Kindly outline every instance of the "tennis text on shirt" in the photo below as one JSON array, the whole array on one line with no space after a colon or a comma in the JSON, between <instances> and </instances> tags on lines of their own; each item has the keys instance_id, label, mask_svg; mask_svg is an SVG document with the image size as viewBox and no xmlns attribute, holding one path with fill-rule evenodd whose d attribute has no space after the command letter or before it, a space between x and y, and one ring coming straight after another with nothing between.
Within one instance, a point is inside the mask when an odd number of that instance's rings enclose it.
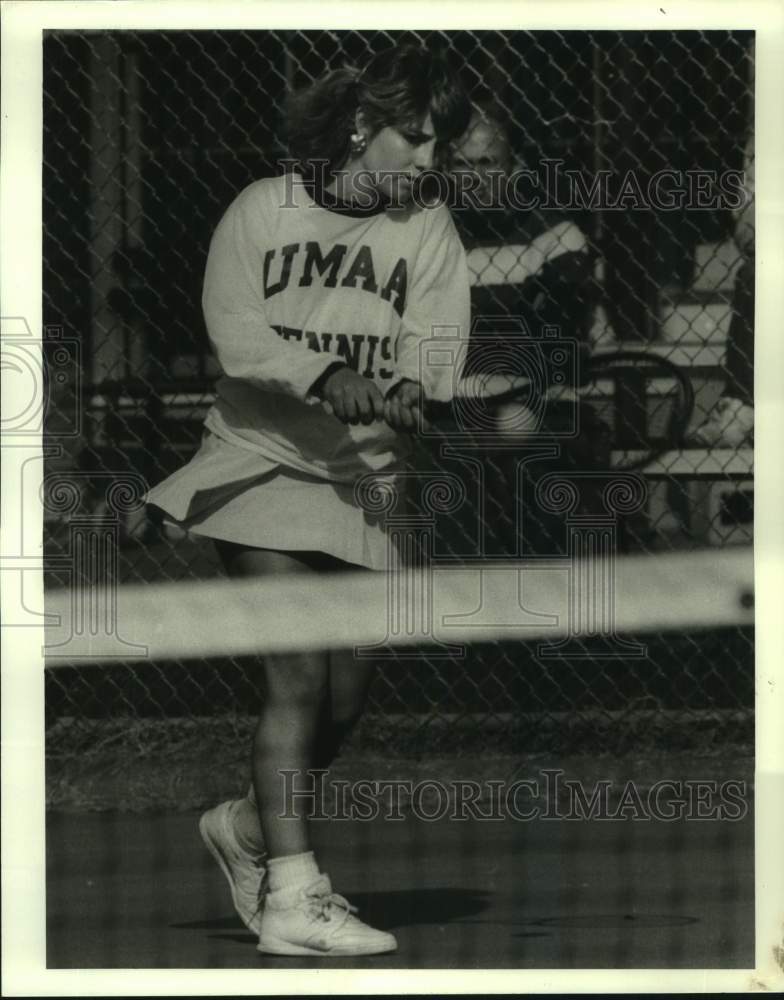
<instances>
[{"instance_id":1,"label":"tennis text on shirt","mask_svg":"<svg viewBox=\"0 0 784 1000\"><path fill-rule=\"evenodd\" d=\"M270 324L272 329L283 339L289 341L304 342L312 350L319 352L332 352L344 359L349 367L366 378L392 379L395 375L393 368L381 366L380 362L392 362L393 358L390 336L379 337L374 335L333 333L325 332L319 333L276 324Z\"/></svg>"}]
</instances>

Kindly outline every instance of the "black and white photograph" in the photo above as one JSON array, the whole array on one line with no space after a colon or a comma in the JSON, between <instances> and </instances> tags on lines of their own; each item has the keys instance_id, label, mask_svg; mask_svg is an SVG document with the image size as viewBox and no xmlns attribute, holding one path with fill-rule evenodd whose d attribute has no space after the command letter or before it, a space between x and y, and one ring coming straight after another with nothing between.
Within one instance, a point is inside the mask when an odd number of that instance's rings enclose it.
<instances>
[{"instance_id":1,"label":"black and white photograph","mask_svg":"<svg viewBox=\"0 0 784 1000\"><path fill-rule=\"evenodd\" d=\"M3 426L4 945L6 995L30 995L25 976L37 967L45 992L87 996L100 974L103 993L184 991L183 980L155 978L189 969L197 992L460 991L781 989L784 979L781 829L780 515L781 371L782 205L779 131L781 8L760 2L745 17L699 18L706 6L583 8L586 18L537 4L469 13L439 3L408 21L380 4L287 16L272 5L118 3L4 4Z\"/></svg>"}]
</instances>

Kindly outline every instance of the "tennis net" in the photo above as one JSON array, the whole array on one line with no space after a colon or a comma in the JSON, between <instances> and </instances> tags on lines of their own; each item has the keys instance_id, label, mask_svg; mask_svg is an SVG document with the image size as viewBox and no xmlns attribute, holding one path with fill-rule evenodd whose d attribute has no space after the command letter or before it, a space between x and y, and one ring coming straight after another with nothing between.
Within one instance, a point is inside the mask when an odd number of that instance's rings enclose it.
<instances>
[{"instance_id":1,"label":"tennis net","mask_svg":"<svg viewBox=\"0 0 784 1000\"><path fill-rule=\"evenodd\" d=\"M357 656L378 661L366 717L353 737L353 747L401 754L542 751L596 754L685 750L701 753L753 744L753 558L750 550L735 547L724 551L513 562L409 567L391 574L362 572L304 580L297 577L247 581L208 580L173 585L101 586L89 572L77 586L48 591L46 698L52 772L100 762L106 747L161 740L172 748L211 729L219 740L249 730L264 696L259 659L265 652L310 649L354 650Z\"/></svg>"}]
</instances>

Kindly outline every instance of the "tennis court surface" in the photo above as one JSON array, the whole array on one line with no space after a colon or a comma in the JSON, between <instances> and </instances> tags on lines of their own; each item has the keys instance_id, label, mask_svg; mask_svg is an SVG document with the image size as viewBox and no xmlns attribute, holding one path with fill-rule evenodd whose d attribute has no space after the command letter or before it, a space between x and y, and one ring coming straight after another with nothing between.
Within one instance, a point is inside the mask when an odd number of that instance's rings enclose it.
<instances>
[{"instance_id":1,"label":"tennis court surface","mask_svg":"<svg viewBox=\"0 0 784 1000\"><path fill-rule=\"evenodd\" d=\"M456 822L447 817L429 822L405 807L402 821L380 817L368 822L313 822L316 850L335 885L372 925L394 931L400 945L396 954L360 959L279 959L257 953L255 940L236 917L222 876L202 844L197 830L198 809L142 812L53 810L48 817L47 965L53 968L311 968L325 965L358 968L744 968L754 967L753 814L731 821L608 819L549 820L543 817L548 805L540 800L538 818ZM599 762L492 758L482 762L487 775L503 780L535 777L549 767L577 776L590 791L601 774L616 786L635 776L645 803L647 776L632 757L603 770ZM379 760L376 764L366 759L342 758L335 774L423 779L465 773L454 763ZM692 760L688 768L672 757L672 778L746 782L746 796L751 796L751 760ZM661 779L666 763L660 760L653 769Z\"/></svg>"}]
</instances>

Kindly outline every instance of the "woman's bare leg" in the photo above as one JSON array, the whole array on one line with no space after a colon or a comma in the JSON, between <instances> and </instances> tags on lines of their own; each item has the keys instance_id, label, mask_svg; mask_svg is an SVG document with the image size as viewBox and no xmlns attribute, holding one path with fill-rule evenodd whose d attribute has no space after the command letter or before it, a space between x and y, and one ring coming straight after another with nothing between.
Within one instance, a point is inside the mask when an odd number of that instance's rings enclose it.
<instances>
[{"instance_id":1,"label":"woman's bare leg","mask_svg":"<svg viewBox=\"0 0 784 1000\"><path fill-rule=\"evenodd\" d=\"M313 786L307 772L313 768L326 769L360 716L373 674L373 662L365 659L355 659L351 650L330 653L313 651L304 653L268 655L263 662L266 685L266 696L254 736L252 767L255 804L248 799L239 806L237 815L238 831L243 844L263 843L256 830L259 823L267 853L273 857L304 853L310 849L306 817L308 800L302 799L300 808L293 809L284 802L283 770L294 772L291 787L304 792ZM232 578L333 571L354 567L324 556L222 546L222 556L228 573Z\"/></svg>"},{"instance_id":2,"label":"woman's bare leg","mask_svg":"<svg viewBox=\"0 0 784 1000\"><path fill-rule=\"evenodd\" d=\"M376 664L372 659L355 657L352 650L332 650L329 655L329 695L319 728L314 761L314 767L327 769L343 743L350 734L361 716L367 699L367 695L374 676Z\"/></svg>"}]
</instances>

